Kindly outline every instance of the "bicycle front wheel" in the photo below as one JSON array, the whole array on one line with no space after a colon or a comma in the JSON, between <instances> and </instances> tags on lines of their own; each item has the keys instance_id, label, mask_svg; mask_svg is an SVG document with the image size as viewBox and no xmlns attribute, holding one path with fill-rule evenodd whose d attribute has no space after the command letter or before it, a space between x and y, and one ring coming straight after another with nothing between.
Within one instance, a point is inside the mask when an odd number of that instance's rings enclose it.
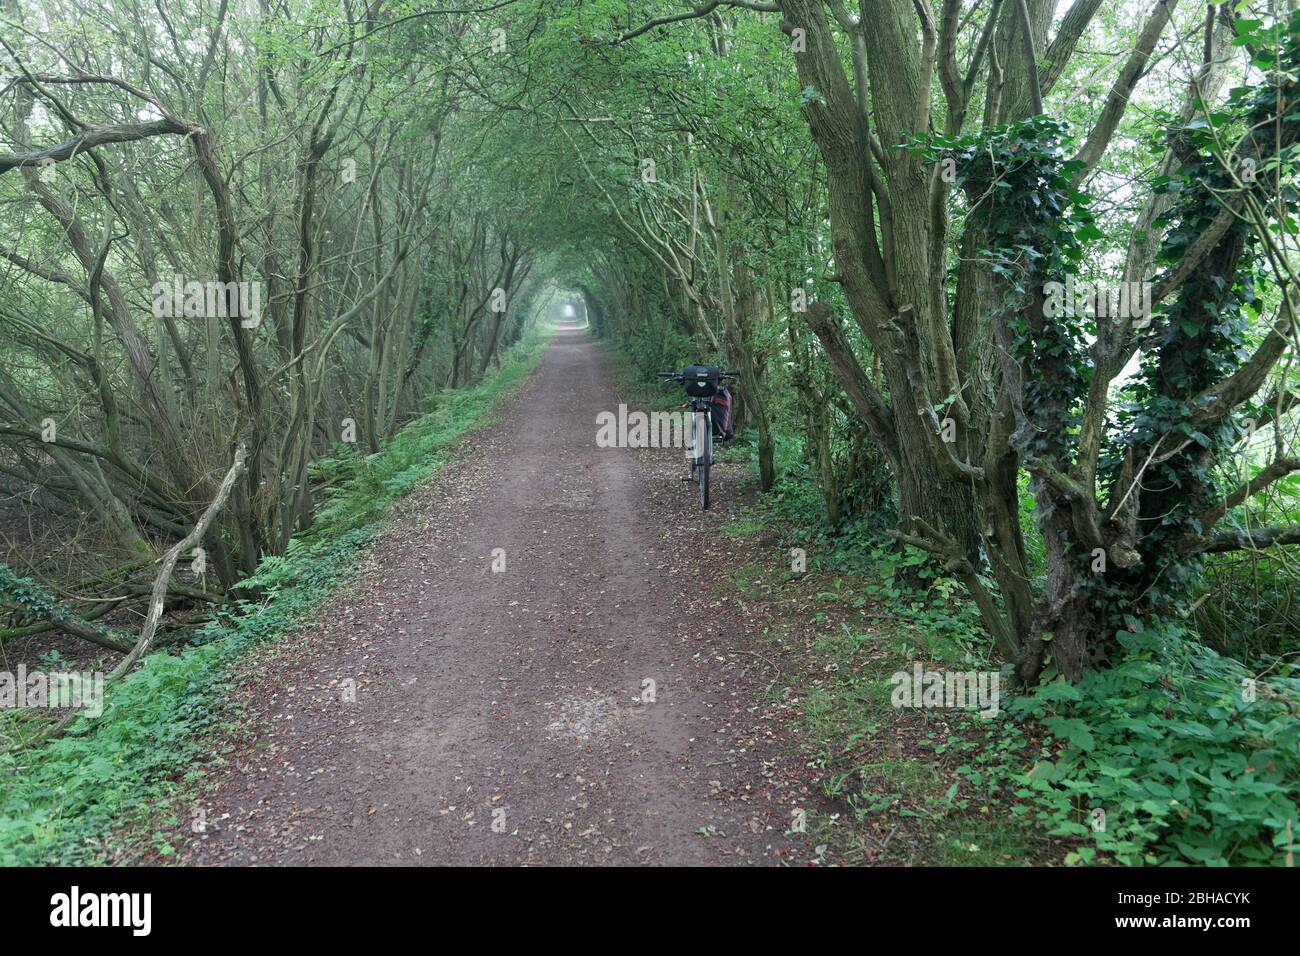
<instances>
[{"instance_id":1,"label":"bicycle front wheel","mask_svg":"<svg viewBox=\"0 0 1300 956\"><path fill-rule=\"evenodd\" d=\"M710 475L712 459L712 433L710 423L706 422L702 430L702 441L703 453L698 463L699 495L701 510L708 510L710 498Z\"/></svg>"}]
</instances>

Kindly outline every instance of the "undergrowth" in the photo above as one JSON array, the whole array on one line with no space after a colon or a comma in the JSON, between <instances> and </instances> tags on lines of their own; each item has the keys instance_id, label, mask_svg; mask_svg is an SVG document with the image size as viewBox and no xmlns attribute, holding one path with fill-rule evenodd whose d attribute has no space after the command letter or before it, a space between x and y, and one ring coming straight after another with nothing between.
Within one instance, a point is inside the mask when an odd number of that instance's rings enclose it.
<instances>
[{"instance_id":1,"label":"undergrowth","mask_svg":"<svg viewBox=\"0 0 1300 956\"><path fill-rule=\"evenodd\" d=\"M1051 834L1084 839L1068 861L1174 865L1295 865L1300 775L1300 681L1288 667L1264 678L1233 658L1221 656L1181 627L1166 623L1119 635L1123 656L1109 667L1091 670L1075 685L1052 681L1009 703L1011 719L1043 725L1052 738L1036 753L1007 753L991 747L962 772L976 784L1009 787L1024 800L1013 812L1031 817Z\"/></svg>"},{"instance_id":2,"label":"undergrowth","mask_svg":"<svg viewBox=\"0 0 1300 956\"><path fill-rule=\"evenodd\" d=\"M294 537L284 555L264 558L255 574L239 586L245 595L205 627L182 651L154 653L108 694L100 718L78 717L64 737L37 749L0 752L0 865L94 864L109 856L109 831L147 821L184 783L183 774L222 717L225 691L233 666L252 645L290 633L349 574L365 545L382 529L391 503L444 466L465 433L484 424L497 404L521 385L544 351L545 339L535 338L516 347L493 378L473 388L434 395L433 409L404 428L381 452L365 456L347 453L313 465L315 475L329 479L334 490L310 529ZM157 849L165 855L172 850L163 840Z\"/></svg>"},{"instance_id":3,"label":"undergrowth","mask_svg":"<svg viewBox=\"0 0 1300 956\"><path fill-rule=\"evenodd\" d=\"M955 582L936 571L923 554L891 545L877 523L832 527L823 520L817 491L795 461L784 463L782 484L730 527L733 534L779 542L782 561L801 548L816 599L810 622L825 629L811 649L822 665L795 688L802 698L804 746L828 773L826 794L846 806L857 827L869 835L887 819L920 818L932 845L916 861L948 864L1046 861L1134 865L1293 865L1300 824L1300 678L1287 659L1256 654L1247 664L1216 651L1185 621L1131 621L1115 658L1071 686L1057 679L1017 696L1003 671L1000 714L988 721L966 711L898 711L890 705L889 673L917 662L958 670L998 670L974 609Z\"/></svg>"}]
</instances>

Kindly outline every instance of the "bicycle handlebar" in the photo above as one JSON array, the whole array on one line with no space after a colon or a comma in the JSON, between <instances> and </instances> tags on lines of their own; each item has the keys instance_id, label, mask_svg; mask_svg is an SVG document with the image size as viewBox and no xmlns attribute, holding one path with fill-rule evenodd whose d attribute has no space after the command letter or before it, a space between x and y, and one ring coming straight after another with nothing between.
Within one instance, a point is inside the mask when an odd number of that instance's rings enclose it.
<instances>
[{"instance_id":1,"label":"bicycle handlebar","mask_svg":"<svg viewBox=\"0 0 1300 956\"><path fill-rule=\"evenodd\" d=\"M682 381L684 377L681 373L661 371L656 373L657 377ZM724 371L720 373L720 378L732 378L739 377L741 373L738 371Z\"/></svg>"}]
</instances>

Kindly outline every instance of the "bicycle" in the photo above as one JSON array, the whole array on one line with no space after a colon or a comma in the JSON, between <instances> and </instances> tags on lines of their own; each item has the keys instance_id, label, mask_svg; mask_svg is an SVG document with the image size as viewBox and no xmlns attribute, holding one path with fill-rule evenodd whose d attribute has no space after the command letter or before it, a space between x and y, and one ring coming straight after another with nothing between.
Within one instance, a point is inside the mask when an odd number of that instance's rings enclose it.
<instances>
[{"instance_id":1,"label":"bicycle","mask_svg":"<svg viewBox=\"0 0 1300 956\"><path fill-rule=\"evenodd\" d=\"M739 371L726 372L717 367L692 365L680 372L658 372L657 377L682 383L690 400L682 406L691 408L690 444L687 449L690 462L690 475L681 480L697 484L701 510L708 510L710 498L710 471L713 461L714 430L712 413L714 398L718 395L724 380L738 377Z\"/></svg>"}]
</instances>

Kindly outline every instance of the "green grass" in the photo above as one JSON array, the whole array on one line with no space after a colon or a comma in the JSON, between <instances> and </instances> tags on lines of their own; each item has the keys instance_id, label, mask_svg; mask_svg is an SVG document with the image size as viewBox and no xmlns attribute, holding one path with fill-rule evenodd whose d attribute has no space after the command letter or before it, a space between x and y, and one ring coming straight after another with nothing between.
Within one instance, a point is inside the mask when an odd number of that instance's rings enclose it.
<instances>
[{"instance_id":1,"label":"green grass","mask_svg":"<svg viewBox=\"0 0 1300 956\"><path fill-rule=\"evenodd\" d=\"M500 402L523 385L547 343L539 337L514 348L495 377L473 388L437 395L435 409L409 424L378 455L347 455L315 464L314 471L337 481L335 492L311 529L293 539L285 555L265 558L245 588L256 600L245 599L206 627L189 646L177 653L156 652L109 693L101 718L78 718L64 737L35 750L0 753L0 865L92 864L104 861L111 851L111 832L146 825L191 783L186 771L225 717L223 704L233 667L253 645L288 634L347 578L368 542L384 527L391 504L454 457L456 444L466 433L489 422ZM166 856L173 850L160 835L156 848Z\"/></svg>"},{"instance_id":2,"label":"green grass","mask_svg":"<svg viewBox=\"0 0 1300 956\"><path fill-rule=\"evenodd\" d=\"M864 528L854 535L831 534L799 521L794 499L764 498L726 529L735 541L775 538L772 561L750 562L730 571L727 585L746 602L785 588L797 589L800 620L779 620L773 637L788 643L799 624L812 624L818 633L799 669L782 675L772 701L795 695L801 700L800 741L807 758L826 771L825 791L842 809L836 823L816 822L816 840L854 848L900 826L892 851L912 862L949 865L1120 863L1130 865L1285 865L1300 849L1300 704L1300 679L1292 662L1247 666L1200 643L1187 625L1153 621L1120 635L1123 653L1073 686L1053 681L1017 697L1003 681L1003 713L993 720L948 711L896 710L890 705L890 674L918 660L962 670L998 669L975 614L961 590L916 554L875 543ZM789 545L807 548L808 571L801 585L781 564ZM1097 810L1106 813L1100 829L1093 824Z\"/></svg>"},{"instance_id":3,"label":"green grass","mask_svg":"<svg viewBox=\"0 0 1300 956\"><path fill-rule=\"evenodd\" d=\"M942 834L938 844L938 857L932 862L940 866L1002 866L1023 865L1033 859L1034 849L1028 840L1024 829L1009 826L1001 820L989 816L985 817L967 817L949 833Z\"/></svg>"},{"instance_id":4,"label":"green grass","mask_svg":"<svg viewBox=\"0 0 1300 956\"><path fill-rule=\"evenodd\" d=\"M742 601L758 600L766 593L798 593L801 618L779 620L768 637L784 644L804 640L795 630L811 623L816 634L797 671L784 673L767 697L775 702L794 694L801 702L798 739L805 758L824 771L823 788L837 810L828 815L809 814L812 840L837 848L833 858L847 862L882 859L936 865L1008 865L1059 859L1061 853L1034 822L1012 813L1004 800L976 789L956 772L971 750L984 745L981 719L952 712L894 709L890 676L917 661L964 670L996 669L974 612L954 581L936 572L920 552L893 548L861 526L852 533L834 533L808 516L820 503L788 486L785 496L767 496L724 528L724 534L739 542L775 538L772 561L752 561L728 570L728 585ZM802 576L788 571L788 548L806 548L808 569Z\"/></svg>"}]
</instances>

